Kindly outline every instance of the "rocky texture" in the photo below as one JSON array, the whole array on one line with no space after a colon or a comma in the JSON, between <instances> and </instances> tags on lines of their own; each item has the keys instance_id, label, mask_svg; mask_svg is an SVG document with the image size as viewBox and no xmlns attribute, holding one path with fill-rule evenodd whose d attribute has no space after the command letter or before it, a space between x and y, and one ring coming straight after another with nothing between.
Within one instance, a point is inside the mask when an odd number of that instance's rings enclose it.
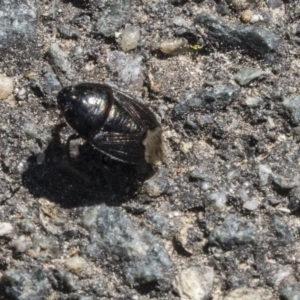
<instances>
[{"instance_id":1,"label":"rocky texture","mask_svg":"<svg viewBox=\"0 0 300 300\"><path fill-rule=\"evenodd\" d=\"M144 78L143 71L142 61L142 57L138 55L134 56L129 56L122 52L117 51L113 51L108 55L107 62L112 72L117 73L121 84L124 84L127 88L132 89L140 89L142 86Z\"/></svg>"},{"instance_id":2,"label":"rocky texture","mask_svg":"<svg viewBox=\"0 0 300 300\"><path fill-rule=\"evenodd\" d=\"M286 99L283 103L284 108L285 108L288 115L291 121L294 125L299 125L300 123L300 108L299 110L300 104L300 96L297 95L297 96L290 98Z\"/></svg>"},{"instance_id":3,"label":"rocky texture","mask_svg":"<svg viewBox=\"0 0 300 300\"><path fill-rule=\"evenodd\" d=\"M150 233L137 231L134 225L126 215L120 209L109 208L105 206L101 206L97 209L91 209L86 211L83 216L83 224L92 232L94 237L87 250L92 257L99 258L99 254L104 250L114 254L123 262L123 269L124 275L128 284L133 285L140 283L144 284L162 279L165 273L171 266L171 262L165 249Z\"/></svg>"},{"instance_id":4,"label":"rocky texture","mask_svg":"<svg viewBox=\"0 0 300 300\"><path fill-rule=\"evenodd\" d=\"M300 5L297 1L267 0L195 0L191 1L143 0L75 0L61 1L3 0L0 5L0 71L10 83L1 87L0 117L0 299L260 299L296 299L299 294L299 210L300 204L299 143L300 139L299 86ZM59 133L57 124L63 122L56 104L56 93L63 87L80 82L105 83L142 101L155 113L163 129L165 154L162 163L155 166L135 166L113 161L80 139L70 141L69 149L65 146L73 132L67 125Z\"/></svg>"},{"instance_id":5,"label":"rocky texture","mask_svg":"<svg viewBox=\"0 0 300 300\"><path fill-rule=\"evenodd\" d=\"M267 74L268 73L260 69L250 68L244 68L246 69L242 69L236 74L235 79L235 80L239 85L243 86L248 84L254 80L259 78L262 76Z\"/></svg>"},{"instance_id":6,"label":"rocky texture","mask_svg":"<svg viewBox=\"0 0 300 300\"><path fill-rule=\"evenodd\" d=\"M211 112L217 112L223 109L233 101L236 99L239 89L237 86L227 85L229 86L224 86L210 87L185 95L183 100L178 104L174 108L173 114L177 117L182 116L186 114L191 110L201 110Z\"/></svg>"},{"instance_id":7,"label":"rocky texture","mask_svg":"<svg viewBox=\"0 0 300 300\"><path fill-rule=\"evenodd\" d=\"M18 0L6 0L1 2L0 7L1 14L0 17L0 51L18 51L19 47L24 47L28 41L33 41L35 37L36 30L38 18L38 11L39 9L37 1L33 0L24 0L26 1Z\"/></svg>"},{"instance_id":8,"label":"rocky texture","mask_svg":"<svg viewBox=\"0 0 300 300\"><path fill-rule=\"evenodd\" d=\"M124 0L118 1L110 0L105 3L101 1L96 1L96 6L103 9L102 14L94 25L94 29L95 33L100 34L106 37L112 36L129 18L130 12L131 0Z\"/></svg>"},{"instance_id":9,"label":"rocky texture","mask_svg":"<svg viewBox=\"0 0 300 300\"><path fill-rule=\"evenodd\" d=\"M256 229L254 224L250 223L242 223L237 216L233 215L229 215L225 220L221 226L214 230L210 233L209 240L210 244L220 246L226 249L229 249L235 245L239 245L250 244L255 242Z\"/></svg>"},{"instance_id":10,"label":"rocky texture","mask_svg":"<svg viewBox=\"0 0 300 300\"><path fill-rule=\"evenodd\" d=\"M228 47L239 47L243 48L247 50L249 54L259 55L270 59L274 55L270 55L278 51L280 40L278 36L264 29L254 26L240 27L236 27L229 23L225 23L215 16L207 13L202 13L195 18L195 23L205 27L208 41L213 40L217 41L224 50Z\"/></svg>"},{"instance_id":11,"label":"rocky texture","mask_svg":"<svg viewBox=\"0 0 300 300\"><path fill-rule=\"evenodd\" d=\"M50 287L51 287L45 272L41 270L37 270L31 274L23 270L12 269L12 270L7 271L2 275L0 283L1 288L6 299L22 299L26 300L33 299L35 300L47 297L49 294Z\"/></svg>"}]
</instances>

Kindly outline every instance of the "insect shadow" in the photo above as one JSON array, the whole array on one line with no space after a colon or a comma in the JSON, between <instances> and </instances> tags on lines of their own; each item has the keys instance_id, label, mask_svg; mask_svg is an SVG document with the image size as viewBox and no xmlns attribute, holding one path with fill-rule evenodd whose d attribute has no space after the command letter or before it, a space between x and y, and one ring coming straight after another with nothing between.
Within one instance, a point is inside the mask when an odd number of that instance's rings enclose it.
<instances>
[{"instance_id":1,"label":"insect shadow","mask_svg":"<svg viewBox=\"0 0 300 300\"><path fill-rule=\"evenodd\" d=\"M22 178L23 185L37 198L44 197L59 204L63 207L67 208L93 205L103 203L105 203L110 206L117 206L129 200L133 199L141 188L143 182L154 174L153 167L146 165L138 166L112 161L105 161L105 157L88 143L78 146L78 154L76 157L68 158L66 145L62 143L58 137L54 136L44 152L45 158L42 164L38 164L36 155L31 156L28 160L28 169L23 173Z\"/></svg>"}]
</instances>

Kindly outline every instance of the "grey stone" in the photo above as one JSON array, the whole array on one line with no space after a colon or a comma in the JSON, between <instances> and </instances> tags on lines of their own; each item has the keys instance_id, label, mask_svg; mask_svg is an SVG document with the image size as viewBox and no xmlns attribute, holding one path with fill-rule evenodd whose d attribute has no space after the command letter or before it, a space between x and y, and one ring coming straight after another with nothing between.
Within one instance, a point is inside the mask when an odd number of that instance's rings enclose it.
<instances>
[{"instance_id":1,"label":"grey stone","mask_svg":"<svg viewBox=\"0 0 300 300\"><path fill-rule=\"evenodd\" d=\"M292 283L283 287L279 292L281 297L283 297L280 299L287 300L300 300L300 283L298 282L294 283Z\"/></svg>"},{"instance_id":2,"label":"grey stone","mask_svg":"<svg viewBox=\"0 0 300 300\"><path fill-rule=\"evenodd\" d=\"M131 6L131 0L118 0L120 1L111 0L105 2L105 5L101 5L102 12L102 16L99 18L94 26L94 31L96 34L100 34L106 37L112 36L122 25L126 23L126 21L129 17L129 14Z\"/></svg>"},{"instance_id":3,"label":"grey stone","mask_svg":"<svg viewBox=\"0 0 300 300\"><path fill-rule=\"evenodd\" d=\"M298 24L294 30L294 34L298 37L300 37L300 23L298 23Z\"/></svg>"},{"instance_id":4,"label":"grey stone","mask_svg":"<svg viewBox=\"0 0 300 300\"><path fill-rule=\"evenodd\" d=\"M241 42L240 41L240 46L244 47L250 51L252 51L262 56L266 56L266 54L270 53L274 53L278 50L280 43L280 38L276 35L271 32L259 27L253 26L248 26L244 28L237 28L233 33L233 35L239 38Z\"/></svg>"},{"instance_id":5,"label":"grey stone","mask_svg":"<svg viewBox=\"0 0 300 300\"><path fill-rule=\"evenodd\" d=\"M293 267L292 265L279 265L272 273L273 276L272 281L273 286L277 288L280 287L286 286L288 284L293 282L293 284L296 280L294 276L294 272Z\"/></svg>"},{"instance_id":6,"label":"grey stone","mask_svg":"<svg viewBox=\"0 0 300 300\"><path fill-rule=\"evenodd\" d=\"M235 170L230 170L227 174L226 176L228 181L230 182L236 179L240 175L240 171L237 169L233 169Z\"/></svg>"},{"instance_id":7,"label":"grey stone","mask_svg":"<svg viewBox=\"0 0 300 300\"><path fill-rule=\"evenodd\" d=\"M57 269L53 271L53 275L55 279L55 280L53 283L54 287L59 290L66 292L73 292L77 290L78 289L77 284L77 283L73 274L69 272L62 270Z\"/></svg>"},{"instance_id":8,"label":"grey stone","mask_svg":"<svg viewBox=\"0 0 300 300\"><path fill-rule=\"evenodd\" d=\"M69 73L71 70L71 65L69 61L68 54L64 52L58 43L53 43L55 44L52 44L47 52L47 53L49 60L50 65L55 68L64 73Z\"/></svg>"},{"instance_id":9,"label":"grey stone","mask_svg":"<svg viewBox=\"0 0 300 300\"><path fill-rule=\"evenodd\" d=\"M225 249L231 249L235 245L240 245L251 244L255 243L256 235L256 227L253 223L249 222L242 222L238 216L233 214L227 216L222 225L212 231L209 236L209 244L215 246L221 247Z\"/></svg>"},{"instance_id":10,"label":"grey stone","mask_svg":"<svg viewBox=\"0 0 300 300\"><path fill-rule=\"evenodd\" d=\"M207 170L202 168L197 168L191 172L189 176L190 178L190 180L210 180L210 175L208 175Z\"/></svg>"},{"instance_id":11,"label":"grey stone","mask_svg":"<svg viewBox=\"0 0 300 300\"><path fill-rule=\"evenodd\" d=\"M171 266L171 262L167 252L165 248L157 243L152 235L148 241L149 245L149 249L144 257L137 261L133 261L129 262L125 270L125 277L127 284L132 285L140 284L144 284L152 282L156 282L163 279L166 273Z\"/></svg>"},{"instance_id":12,"label":"grey stone","mask_svg":"<svg viewBox=\"0 0 300 300\"><path fill-rule=\"evenodd\" d=\"M104 250L111 254L117 255L123 262L123 271L126 278L126 282L131 285L156 281L164 277L164 272L171 267L171 262L166 250L151 233L142 231L138 231L129 218L118 208L110 208L103 205L99 207L87 209L83 216L83 225L93 232L93 239L88 250L91 256L98 257L99 253Z\"/></svg>"},{"instance_id":13,"label":"grey stone","mask_svg":"<svg viewBox=\"0 0 300 300\"><path fill-rule=\"evenodd\" d=\"M231 273L230 271L230 273L227 280L228 288L237 289L241 287L242 286L247 286L247 284L249 281L249 274L248 276L245 272L238 270Z\"/></svg>"},{"instance_id":14,"label":"grey stone","mask_svg":"<svg viewBox=\"0 0 300 300\"><path fill-rule=\"evenodd\" d=\"M239 27L235 27L232 25L224 22L215 16L208 13L201 13L195 18L194 22L206 28L208 36L210 39L218 41L220 46L225 49L229 47L237 47L246 48L250 54L254 54L263 56L271 58L272 55L277 51L280 44L280 38L276 35L270 32L256 26Z\"/></svg>"},{"instance_id":15,"label":"grey stone","mask_svg":"<svg viewBox=\"0 0 300 300\"><path fill-rule=\"evenodd\" d=\"M274 216L272 220L272 224L274 227L274 229L278 238L280 241L286 243L284 244L289 244L293 242L294 240L293 235L287 224L280 218L276 216Z\"/></svg>"},{"instance_id":16,"label":"grey stone","mask_svg":"<svg viewBox=\"0 0 300 300\"><path fill-rule=\"evenodd\" d=\"M67 38L74 38L76 39L80 37L80 31L75 28L74 28L69 25L65 24L60 24L57 29L62 37Z\"/></svg>"},{"instance_id":17,"label":"grey stone","mask_svg":"<svg viewBox=\"0 0 300 300\"><path fill-rule=\"evenodd\" d=\"M260 77L265 75L269 73L257 68L243 68L237 73L235 77L235 81L240 85L243 86L248 84L254 80L260 78Z\"/></svg>"},{"instance_id":18,"label":"grey stone","mask_svg":"<svg viewBox=\"0 0 300 300\"><path fill-rule=\"evenodd\" d=\"M189 115L188 114L186 120L185 124L187 127L193 130L197 130L198 129L198 125L191 119Z\"/></svg>"},{"instance_id":19,"label":"grey stone","mask_svg":"<svg viewBox=\"0 0 300 300\"><path fill-rule=\"evenodd\" d=\"M43 66L43 71L40 82L44 98L45 103L49 105L56 105L56 96L62 87L59 81L57 76L53 71L51 67L47 65Z\"/></svg>"},{"instance_id":20,"label":"grey stone","mask_svg":"<svg viewBox=\"0 0 300 300\"><path fill-rule=\"evenodd\" d=\"M182 28L183 26L183 28L188 26L188 25L186 21L182 16L177 16L172 19L173 24L177 26Z\"/></svg>"},{"instance_id":21,"label":"grey stone","mask_svg":"<svg viewBox=\"0 0 300 300\"><path fill-rule=\"evenodd\" d=\"M25 219L23 220L18 223L17 222L18 229L19 227L20 232L27 234L31 234L35 232L35 225L28 220Z\"/></svg>"},{"instance_id":22,"label":"grey stone","mask_svg":"<svg viewBox=\"0 0 300 300\"><path fill-rule=\"evenodd\" d=\"M173 114L177 117L180 117L186 114L193 109L204 109L210 112L217 112L223 109L235 100L237 96L240 88L236 85L227 85L229 86L224 86L208 87L204 89L197 91L192 92L185 95L182 101L174 106Z\"/></svg>"},{"instance_id":23,"label":"grey stone","mask_svg":"<svg viewBox=\"0 0 300 300\"><path fill-rule=\"evenodd\" d=\"M299 186L299 176L287 176L277 175L279 176L275 176L273 180L274 183L283 190L290 190L298 186Z\"/></svg>"},{"instance_id":24,"label":"grey stone","mask_svg":"<svg viewBox=\"0 0 300 300\"><path fill-rule=\"evenodd\" d=\"M206 28L208 31L209 36L215 39L219 39L221 41L226 43L227 45L227 42L234 44L239 42L239 40L235 38L232 34L232 31L235 29L229 24L227 24L217 17L211 14L205 12L200 14L194 19L195 24L198 24Z\"/></svg>"},{"instance_id":25,"label":"grey stone","mask_svg":"<svg viewBox=\"0 0 300 300\"><path fill-rule=\"evenodd\" d=\"M137 90L141 89L144 82L144 76L142 62L143 58L139 55L132 56L120 51L112 51L108 56L107 61L111 71L117 73L121 81L125 84L128 89Z\"/></svg>"},{"instance_id":26,"label":"grey stone","mask_svg":"<svg viewBox=\"0 0 300 300\"><path fill-rule=\"evenodd\" d=\"M268 202L270 203L268 204L275 206L279 204L279 203L283 201L279 198L274 197L270 196L268 197L267 197L264 199Z\"/></svg>"},{"instance_id":27,"label":"grey stone","mask_svg":"<svg viewBox=\"0 0 300 300\"><path fill-rule=\"evenodd\" d=\"M151 11L153 13L160 14L164 14L166 10L165 8L165 4L170 0L142 0L142 2L147 11Z\"/></svg>"},{"instance_id":28,"label":"grey stone","mask_svg":"<svg viewBox=\"0 0 300 300\"><path fill-rule=\"evenodd\" d=\"M36 125L37 124L31 123L26 123L23 125L23 129L25 133L29 136L33 138L37 138L38 136L38 129Z\"/></svg>"},{"instance_id":29,"label":"grey stone","mask_svg":"<svg viewBox=\"0 0 300 300\"><path fill-rule=\"evenodd\" d=\"M260 186L264 186L268 184L268 182L269 178L272 173L272 172L271 168L267 165L260 164L258 170L259 180Z\"/></svg>"},{"instance_id":30,"label":"grey stone","mask_svg":"<svg viewBox=\"0 0 300 300\"><path fill-rule=\"evenodd\" d=\"M257 200L255 199L251 199L253 200L249 200L243 203L243 208L249 210L249 211L253 211L257 209L259 204Z\"/></svg>"},{"instance_id":31,"label":"grey stone","mask_svg":"<svg viewBox=\"0 0 300 300\"><path fill-rule=\"evenodd\" d=\"M263 100L261 98L257 97L247 97L245 101L245 104L249 107L253 108L258 107L263 103Z\"/></svg>"},{"instance_id":32,"label":"grey stone","mask_svg":"<svg viewBox=\"0 0 300 300\"><path fill-rule=\"evenodd\" d=\"M44 271L40 270L33 272L32 271L28 272L23 270L11 269L3 273L1 278L0 283L3 289L6 299L31 300L35 300L46 299L51 286Z\"/></svg>"},{"instance_id":33,"label":"grey stone","mask_svg":"<svg viewBox=\"0 0 300 300\"><path fill-rule=\"evenodd\" d=\"M297 95L297 96L286 99L283 103L283 105L290 119L292 124L296 125L300 125L300 95Z\"/></svg>"},{"instance_id":34,"label":"grey stone","mask_svg":"<svg viewBox=\"0 0 300 300\"><path fill-rule=\"evenodd\" d=\"M189 210L192 209L196 209L203 208L203 203L202 199L198 196L196 191L193 189L188 190L190 191L183 191L180 196L180 200L184 207L184 208Z\"/></svg>"},{"instance_id":35,"label":"grey stone","mask_svg":"<svg viewBox=\"0 0 300 300\"><path fill-rule=\"evenodd\" d=\"M24 235L22 235L11 241L11 243L9 245L13 250L15 254L23 253L27 250L27 246L26 239Z\"/></svg>"},{"instance_id":36,"label":"grey stone","mask_svg":"<svg viewBox=\"0 0 300 300\"><path fill-rule=\"evenodd\" d=\"M153 228L153 232L161 234L164 238L165 237L169 234L170 228L168 219L163 215L153 211L148 213L148 216L151 221L151 227Z\"/></svg>"},{"instance_id":37,"label":"grey stone","mask_svg":"<svg viewBox=\"0 0 300 300\"><path fill-rule=\"evenodd\" d=\"M291 210L298 209L300 206L300 189L298 186L290 191L289 192L289 207Z\"/></svg>"},{"instance_id":38,"label":"grey stone","mask_svg":"<svg viewBox=\"0 0 300 300\"><path fill-rule=\"evenodd\" d=\"M300 126L296 126L298 127L293 128L292 132L294 140L297 142L300 142Z\"/></svg>"},{"instance_id":39,"label":"grey stone","mask_svg":"<svg viewBox=\"0 0 300 300\"><path fill-rule=\"evenodd\" d=\"M282 6L283 4L282 0L268 0L268 7L272 9L278 8Z\"/></svg>"},{"instance_id":40,"label":"grey stone","mask_svg":"<svg viewBox=\"0 0 300 300\"><path fill-rule=\"evenodd\" d=\"M168 179L165 177L159 176L159 174L157 174L155 175L146 181L145 181L144 185L145 191L150 197L157 197L161 195L167 190L168 186Z\"/></svg>"},{"instance_id":41,"label":"grey stone","mask_svg":"<svg viewBox=\"0 0 300 300\"><path fill-rule=\"evenodd\" d=\"M227 3L226 0L221 0L217 2L216 12L218 13L222 16L224 16L228 14L229 12L229 8Z\"/></svg>"},{"instance_id":42,"label":"grey stone","mask_svg":"<svg viewBox=\"0 0 300 300\"><path fill-rule=\"evenodd\" d=\"M296 3L295 10L295 15L298 19L300 16L300 3Z\"/></svg>"},{"instance_id":43,"label":"grey stone","mask_svg":"<svg viewBox=\"0 0 300 300\"><path fill-rule=\"evenodd\" d=\"M35 35L38 15L38 6L37 1L33 0L2 0L0 3L0 51L9 47L10 51L16 49L18 49L17 45L23 45L29 40L33 40ZM14 45L14 47L10 46Z\"/></svg>"},{"instance_id":44,"label":"grey stone","mask_svg":"<svg viewBox=\"0 0 300 300\"><path fill-rule=\"evenodd\" d=\"M207 196L204 203L206 208L211 208L219 210L223 210L227 202L227 197L225 192L213 192Z\"/></svg>"}]
</instances>

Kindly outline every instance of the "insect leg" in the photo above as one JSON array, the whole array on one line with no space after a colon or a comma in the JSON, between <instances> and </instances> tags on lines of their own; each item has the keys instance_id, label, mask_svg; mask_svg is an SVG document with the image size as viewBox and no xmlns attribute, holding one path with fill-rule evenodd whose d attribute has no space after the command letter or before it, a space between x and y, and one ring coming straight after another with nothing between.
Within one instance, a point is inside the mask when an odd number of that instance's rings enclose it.
<instances>
[{"instance_id":1,"label":"insect leg","mask_svg":"<svg viewBox=\"0 0 300 300\"><path fill-rule=\"evenodd\" d=\"M81 136L77 133L73 133L75 134L70 135L67 140L67 155L69 160L71 158L70 147L70 142L73 140L79 139L80 137Z\"/></svg>"},{"instance_id":2,"label":"insect leg","mask_svg":"<svg viewBox=\"0 0 300 300\"><path fill-rule=\"evenodd\" d=\"M51 131L52 132L52 136L56 136L59 135L60 131L65 127L67 126L67 123L65 122L61 122L63 123L60 123L56 125L55 125Z\"/></svg>"}]
</instances>

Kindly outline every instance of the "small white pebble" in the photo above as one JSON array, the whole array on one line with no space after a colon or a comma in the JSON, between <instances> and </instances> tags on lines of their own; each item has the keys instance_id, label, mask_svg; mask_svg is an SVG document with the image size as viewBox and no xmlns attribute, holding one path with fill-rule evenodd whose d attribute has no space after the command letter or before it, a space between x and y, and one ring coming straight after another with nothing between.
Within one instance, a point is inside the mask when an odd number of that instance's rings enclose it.
<instances>
[{"instance_id":1,"label":"small white pebble","mask_svg":"<svg viewBox=\"0 0 300 300\"><path fill-rule=\"evenodd\" d=\"M249 97L245 100L245 104L249 107L259 107L263 102L263 100L261 98L257 97Z\"/></svg>"},{"instance_id":2,"label":"small white pebble","mask_svg":"<svg viewBox=\"0 0 300 300\"><path fill-rule=\"evenodd\" d=\"M126 28L125 29L122 34L121 43L121 47L124 52L137 48L138 42L140 38L140 27L136 26L130 26Z\"/></svg>"},{"instance_id":3,"label":"small white pebble","mask_svg":"<svg viewBox=\"0 0 300 300\"><path fill-rule=\"evenodd\" d=\"M250 22L251 23L256 23L260 21L263 21L264 20L262 16L260 15L256 15L256 14L252 16Z\"/></svg>"},{"instance_id":4,"label":"small white pebble","mask_svg":"<svg viewBox=\"0 0 300 300\"><path fill-rule=\"evenodd\" d=\"M180 150L184 153L186 154L189 153L189 152L193 146L193 143L191 142L181 142L180 145Z\"/></svg>"},{"instance_id":5,"label":"small white pebble","mask_svg":"<svg viewBox=\"0 0 300 300\"><path fill-rule=\"evenodd\" d=\"M253 211L253 210L257 209L258 205L258 201L254 200L248 200L250 201L246 201L243 205L243 208L249 210L249 211Z\"/></svg>"},{"instance_id":6,"label":"small white pebble","mask_svg":"<svg viewBox=\"0 0 300 300\"><path fill-rule=\"evenodd\" d=\"M186 27L187 25L187 23L184 18L180 16L177 16L173 18L173 24L177 26L181 26Z\"/></svg>"},{"instance_id":7,"label":"small white pebble","mask_svg":"<svg viewBox=\"0 0 300 300\"><path fill-rule=\"evenodd\" d=\"M211 183L209 182L203 182L201 185L201 190L206 191L210 189L211 187Z\"/></svg>"},{"instance_id":8,"label":"small white pebble","mask_svg":"<svg viewBox=\"0 0 300 300\"><path fill-rule=\"evenodd\" d=\"M241 188L238 190L239 195L244 202L249 201L249 198L247 193L245 189Z\"/></svg>"},{"instance_id":9,"label":"small white pebble","mask_svg":"<svg viewBox=\"0 0 300 300\"><path fill-rule=\"evenodd\" d=\"M66 268L70 270L72 272L77 274L81 272L81 271L87 267L87 264L84 258L77 256L75 256L68 259L65 264L66 264Z\"/></svg>"},{"instance_id":10,"label":"small white pebble","mask_svg":"<svg viewBox=\"0 0 300 300\"><path fill-rule=\"evenodd\" d=\"M13 79L9 77L7 77L3 74L0 74L0 99L6 99L12 94L14 86Z\"/></svg>"},{"instance_id":11,"label":"small white pebble","mask_svg":"<svg viewBox=\"0 0 300 300\"><path fill-rule=\"evenodd\" d=\"M0 237L8 235L12 233L13 229L12 225L9 223L2 222L4 223L0 223Z\"/></svg>"}]
</instances>

